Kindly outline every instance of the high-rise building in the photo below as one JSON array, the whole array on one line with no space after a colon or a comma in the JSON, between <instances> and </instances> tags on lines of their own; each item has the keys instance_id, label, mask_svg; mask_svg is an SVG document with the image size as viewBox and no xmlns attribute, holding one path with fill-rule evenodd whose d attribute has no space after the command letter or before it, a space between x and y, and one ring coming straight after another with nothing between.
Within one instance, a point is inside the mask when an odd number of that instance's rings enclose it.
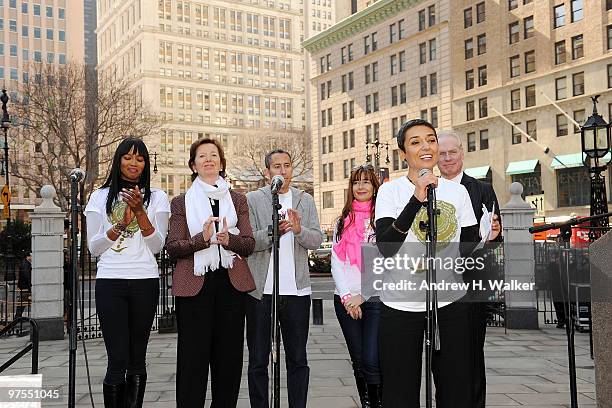
<instances>
[{"instance_id":1,"label":"high-rise building","mask_svg":"<svg viewBox=\"0 0 612 408\"><path fill-rule=\"evenodd\" d=\"M304 54L300 44L311 29L309 6L316 7L317 24L333 24L335 10L330 0L326 0L326 6L306 4L299 0L201 1L161 0L152 8L143 0L105 0L98 3L98 71L113 70L120 76L130 77L137 94L159 114L164 124L160 133L146 140L152 152L156 152L159 171L153 182L173 196L185 191L189 187L188 150L191 143L201 137L219 138L226 151L230 178L235 183L240 182L240 163L233 159L241 149L241 140L254 136L292 135L303 138L308 124L305 93Z\"/></svg>"},{"instance_id":2,"label":"high-rise building","mask_svg":"<svg viewBox=\"0 0 612 408\"><path fill-rule=\"evenodd\" d=\"M10 115L15 113L10 104L17 99L19 87L30 79L30 71L32 64L42 63L62 65L72 61L83 62L85 51L84 5L82 0L50 0L45 2L29 0L0 0L0 32L2 36L0 43L0 79L3 88L9 92L11 98L8 108ZM34 194L26 188L19 178L13 176L10 180L12 195L11 210L17 212L30 210L33 206ZM9 152L10 162L14 161L16 156L26 154L14 148L21 146L17 141L17 128L12 128L9 132L9 144L12 148Z\"/></svg>"},{"instance_id":3,"label":"high-rise building","mask_svg":"<svg viewBox=\"0 0 612 408\"><path fill-rule=\"evenodd\" d=\"M493 183L502 206L509 200L508 186L513 181L524 183L526 200L538 206L539 214L550 216L570 214L587 214L590 196L588 174L582 165L579 133L572 120L582 125L592 110L590 96L600 94L599 112L608 120L612 114L612 2L579 0L546 2L507 0L496 2L481 0L442 1L380 0L372 2L359 0L357 13L305 41L304 45L311 55L311 99L315 197L324 226L329 227L343 207L350 169L366 161L366 142L383 143L378 164L371 144L368 152L373 163L389 169L392 178L406 175L406 163L401 161L394 136L401 123L412 118L426 118L439 129L454 130L462 137L465 153L465 167L468 173ZM389 143L389 164L384 163L387 156L385 143Z\"/></svg>"}]
</instances>

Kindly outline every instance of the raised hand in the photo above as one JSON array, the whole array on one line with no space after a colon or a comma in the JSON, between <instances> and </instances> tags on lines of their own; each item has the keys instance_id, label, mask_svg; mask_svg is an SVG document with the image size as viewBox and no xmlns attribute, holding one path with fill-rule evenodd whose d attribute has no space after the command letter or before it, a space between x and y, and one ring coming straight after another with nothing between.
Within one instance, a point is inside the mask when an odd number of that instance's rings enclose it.
<instances>
[{"instance_id":1,"label":"raised hand","mask_svg":"<svg viewBox=\"0 0 612 408\"><path fill-rule=\"evenodd\" d=\"M202 230L203 237L205 241L209 241L214 233L214 221L218 221L218 217L210 216L205 222L203 226L203 232Z\"/></svg>"},{"instance_id":2,"label":"raised hand","mask_svg":"<svg viewBox=\"0 0 612 408\"><path fill-rule=\"evenodd\" d=\"M143 198L140 191L138 185L133 189L123 189L120 193L122 198L124 202L126 202L133 212L137 213L144 212Z\"/></svg>"},{"instance_id":3,"label":"raised hand","mask_svg":"<svg viewBox=\"0 0 612 408\"><path fill-rule=\"evenodd\" d=\"M498 237L501 232L501 226L499 220L499 216L496 214L493 215L493 220L492 224L491 231L489 238L489 242L494 240Z\"/></svg>"},{"instance_id":4,"label":"raised hand","mask_svg":"<svg viewBox=\"0 0 612 408\"><path fill-rule=\"evenodd\" d=\"M217 232L215 240L211 241L211 243L226 246L229 244L229 235L227 221L226 217L223 217L223 227L221 231Z\"/></svg>"},{"instance_id":5,"label":"raised hand","mask_svg":"<svg viewBox=\"0 0 612 408\"><path fill-rule=\"evenodd\" d=\"M287 215L289 220L290 225L290 229L295 233L293 234L299 234L301 231L301 218L298 212L292 209L288 209L287 211Z\"/></svg>"}]
</instances>

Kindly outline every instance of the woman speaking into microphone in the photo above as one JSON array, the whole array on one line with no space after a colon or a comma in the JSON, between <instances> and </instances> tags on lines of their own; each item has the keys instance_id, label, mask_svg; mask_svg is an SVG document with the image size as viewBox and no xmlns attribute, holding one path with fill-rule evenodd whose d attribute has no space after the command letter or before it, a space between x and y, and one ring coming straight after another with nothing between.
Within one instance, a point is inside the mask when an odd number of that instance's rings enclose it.
<instances>
[{"instance_id":1,"label":"woman speaking into microphone","mask_svg":"<svg viewBox=\"0 0 612 408\"><path fill-rule=\"evenodd\" d=\"M423 339L426 328L426 290L421 285L425 281L427 262L423 260L426 253L426 233L422 228L422 221L427 221L426 203L428 186L436 189L436 204L439 211L437 218L437 258L443 257L455 265L461 265L459 249L459 242L478 242L478 231L468 192L461 184L435 177L432 171L438 160L438 142L435 128L425 120L417 119L403 123L396 136L401 154L408 164L409 170L407 175L382 185L377 196L375 216L377 245L381 254L388 258L408 257L410 262L398 263L393 270L385 269L383 278L385 282L401 276L402 282L412 282L413 286L400 292L382 291L379 341L381 374L384 380L383 403L384 408L420 408ZM473 355L470 324L469 305L461 302L466 290L438 291L439 350L433 353L432 368L436 389L436 407L441 408L473 408L471 391L473 378L471 371ZM438 282L462 283L461 268L435 262Z\"/></svg>"}]
</instances>

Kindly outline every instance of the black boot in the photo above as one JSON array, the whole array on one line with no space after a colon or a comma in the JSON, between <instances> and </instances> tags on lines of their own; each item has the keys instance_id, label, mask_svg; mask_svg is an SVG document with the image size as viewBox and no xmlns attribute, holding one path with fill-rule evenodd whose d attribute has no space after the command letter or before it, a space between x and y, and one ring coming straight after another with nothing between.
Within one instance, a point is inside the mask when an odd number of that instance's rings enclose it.
<instances>
[{"instance_id":1,"label":"black boot","mask_svg":"<svg viewBox=\"0 0 612 408\"><path fill-rule=\"evenodd\" d=\"M128 374L126 377L126 408L142 408L146 385L147 379L147 375L145 374L138 375L132 374L133 375Z\"/></svg>"},{"instance_id":2,"label":"black boot","mask_svg":"<svg viewBox=\"0 0 612 408\"><path fill-rule=\"evenodd\" d=\"M125 383L114 385L103 383L103 388L104 404L105 408L125 408Z\"/></svg>"},{"instance_id":3,"label":"black boot","mask_svg":"<svg viewBox=\"0 0 612 408\"><path fill-rule=\"evenodd\" d=\"M362 408L371 408L370 401L368 394L368 386L364 377L355 377Z\"/></svg>"},{"instance_id":4,"label":"black boot","mask_svg":"<svg viewBox=\"0 0 612 408\"><path fill-rule=\"evenodd\" d=\"M368 390L368 394L370 399L371 408L382 408L382 385L380 384L368 384L367 386Z\"/></svg>"}]
</instances>

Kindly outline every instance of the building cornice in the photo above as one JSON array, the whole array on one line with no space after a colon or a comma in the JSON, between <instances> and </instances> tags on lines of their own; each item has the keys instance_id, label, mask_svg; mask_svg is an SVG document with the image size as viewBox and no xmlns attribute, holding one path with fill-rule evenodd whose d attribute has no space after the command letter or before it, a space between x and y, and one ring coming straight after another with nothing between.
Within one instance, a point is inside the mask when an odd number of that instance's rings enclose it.
<instances>
[{"instance_id":1,"label":"building cornice","mask_svg":"<svg viewBox=\"0 0 612 408\"><path fill-rule=\"evenodd\" d=\"M356 34L364 31L369 28L389 19L410 7L411 7L425 0L379 0L363 10L352 15L341 21L324 31L306 40L302 44L303 48L313 54L332 45L352 37Z\"/></svg>"}]
</instances>

